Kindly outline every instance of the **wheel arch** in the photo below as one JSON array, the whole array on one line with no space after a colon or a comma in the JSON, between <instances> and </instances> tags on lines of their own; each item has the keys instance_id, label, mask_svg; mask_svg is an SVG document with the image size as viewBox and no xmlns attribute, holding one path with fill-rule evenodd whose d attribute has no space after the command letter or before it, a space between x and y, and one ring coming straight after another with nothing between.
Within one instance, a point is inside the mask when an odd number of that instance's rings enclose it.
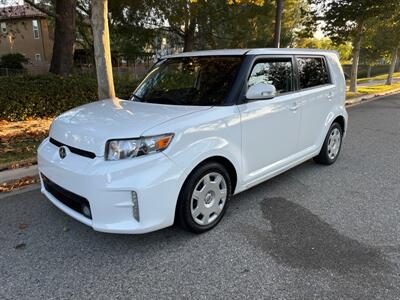
<instances>
[{"instance_id":1,"label":"wheel arch","mask_svg":"<svg viewBox=\"0 0 400 300\"><path fill-rule=\"evenodd\" d=\"M346 131L346 123L345 118L341 115L337 116L333 121L332 124L336 122L337 123L340 125L343 131L344 134Z\"/></svg>"},{"instance_id":2,"label":"wheel arch","mask_svg":"<svg viewBox=\"0 0 400 300\"><path fill-rule=\"evenodd\" d=\"M176 222L177 214L178 204L181 194L186 183L191 174L198 168L205 164L209 163L210 162L216 162L220 164L225 167L229 175L231 180L232 189L232 193L233 195L235 191L237 186L238 180L238 174L236 168L232 162L227 158L223 156L219 155L214 155L202 160L193 167L187 175L180 188L179 193L178 200L176 204L175 211L175 220Z\"/></svg>"},{"instance_id":3,"label":"wheel arch","mask_svg":"<svg viewBox=\"0 0 400 300\"><path fill-rule=\"evenodd\" d=\"M219 155L214 155L216 156L211 156L205 159L204 159L195 165L188 174L185 179L182 185L180 190L183 190L182 189L190 175L198 168L201 166L210 162L216 162L220 164L224 167L225 167L230 177L232 188L233 194L237 186L238 174L236 169L233 163L227 158L223 156Z\"/></svg>"}]
</instances>

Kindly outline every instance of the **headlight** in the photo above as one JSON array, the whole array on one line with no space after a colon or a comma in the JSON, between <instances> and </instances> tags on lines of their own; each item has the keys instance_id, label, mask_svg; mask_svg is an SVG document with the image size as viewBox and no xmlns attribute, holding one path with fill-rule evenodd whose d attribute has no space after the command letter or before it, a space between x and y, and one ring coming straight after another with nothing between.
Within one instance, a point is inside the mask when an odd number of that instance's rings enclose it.
<instances>
[{"instance_id":1,"label":"headlight","mask_svg":"<svg viewBox=\"0 0 400 300\"><path fill-rule=\"evenodd\" d=\"M163 135L154 136L148 137L143 137L136 139L131 139L111 140L107 142L106 147L106 152L105 154L106 160L118 160L127 158L131 158L139 156L153 153L165 150L169 145L173 138L174 134L165 134Z\"/></svg>"}]
</instances>

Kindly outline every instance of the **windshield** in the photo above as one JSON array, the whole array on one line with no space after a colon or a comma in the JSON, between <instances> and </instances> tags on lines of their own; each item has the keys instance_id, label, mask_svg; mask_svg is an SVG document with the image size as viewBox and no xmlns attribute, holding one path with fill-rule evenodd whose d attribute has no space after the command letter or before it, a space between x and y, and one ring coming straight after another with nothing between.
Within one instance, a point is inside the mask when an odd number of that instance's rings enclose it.
<instances>
[{"instance_id":1,"label":"windshield","mask_svg":"<svg viewBox=\"0 0 400 300\"><path fill-rule=\"evenodd\" d=\"M242 60L241 56L222 56L218 57L195 57L173 58L164 60L156 64L136 90L134 94L133 100L150 103L178 105L217 106L223 104L235 79L237 73Z\"/></svg>"}]
</instances>

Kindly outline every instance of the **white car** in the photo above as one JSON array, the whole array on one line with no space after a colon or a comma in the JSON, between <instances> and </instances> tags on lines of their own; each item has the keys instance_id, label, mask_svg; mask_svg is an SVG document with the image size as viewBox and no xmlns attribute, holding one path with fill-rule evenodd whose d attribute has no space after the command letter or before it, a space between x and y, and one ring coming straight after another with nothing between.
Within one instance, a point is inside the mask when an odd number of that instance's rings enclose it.
<instances>
[{"instance_id":1,"label":"white car","mask_svg":"<svg viewBox=\"0 0 400 300\"><path fill-rule=\"evenodd\" d=\"M329 51L294 49L253 49L249 50L224 50L195 52L169 56L157 63L134 92L130 100L105 100L92 103L73 109L56 118L52 124L48 138L43 141L38 150L38 162L41 180L41 191L53 204L69 215L98 231L117 233L144 233L170 226L176 221L186 229L198 233L209 230L219 222L225 213L231 196L246 190L313 157L316 162L328 165L334 163L338 157L347 126L347 113L345 107L345 80L337 53Z\"/></svg>"}]
</instances>

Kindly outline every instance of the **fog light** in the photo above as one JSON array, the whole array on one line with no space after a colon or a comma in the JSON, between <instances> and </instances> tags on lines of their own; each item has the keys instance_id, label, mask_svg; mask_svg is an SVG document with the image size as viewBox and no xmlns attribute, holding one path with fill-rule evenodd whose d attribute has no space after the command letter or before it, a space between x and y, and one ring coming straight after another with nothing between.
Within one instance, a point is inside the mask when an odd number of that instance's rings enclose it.
<instances>
[{"instance_id":1,"label":"fog light","mask_svg":"<svg viewBox=\"0 0 400 300\"><path fill-rule=\"evenodd\" d=\"M140 219L139 210L139 206L137 194L136 192L132 191L131 194L132 200L133 212L133 216L139 223Z\"/></svg>"},{"instance_id":2,"label":"fog light","mask_svg":"<svg viewBox=\"0 0 400 300\"><path fill-rule=\"evenodd\" d=\"M88 206L84 204L83 206L82 204L82 212L84 215L85 216L90 219L91 219L91 212L89 206Z\"/></svg>"}]
</instances>

